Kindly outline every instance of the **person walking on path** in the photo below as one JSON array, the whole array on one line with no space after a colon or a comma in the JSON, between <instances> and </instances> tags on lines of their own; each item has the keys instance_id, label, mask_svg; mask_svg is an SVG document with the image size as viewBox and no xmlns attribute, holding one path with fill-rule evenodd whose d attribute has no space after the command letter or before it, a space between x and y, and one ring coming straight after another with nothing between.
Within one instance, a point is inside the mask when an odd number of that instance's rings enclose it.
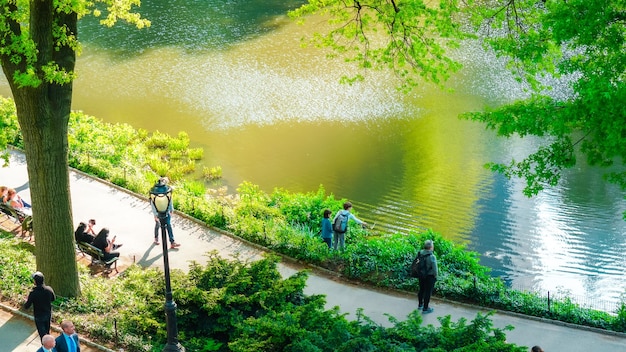
<instances>
[{"instance_id":1,"label":"person walking on path","mask_svg":"<svg viewBox=\"0 0 626 352\"><path fill-rule=\"evenodd\" d=\"M426 275L418 278L419 282L418 301L418 309L422 309L422 313L429 313L433 312L433 308L429 307L430 300L438 274L438 270L436 258L434 252L434 245L432 240L426 240L423 248L418 254L419 257L426 262Z\"/></svg>"},{"instance_id":2,"label":"person walking on path","mask_svg":"<svg viewBox=\"0 0 626 352\"><path fill-rule=\"evenodd\" d=\"M331 210L327 209L323 211L323 217L321 225L321 236L324 242L328 245L329 249L331 248L333 235L332 225L330 221L330 217L332 213Z\"/></svg>"},{"instance_id":3,"label":"person walking on path","mask_svg":"<svg viewBox=\"0 0 626 352\"><path fill-rule=\"evenodd\" d=\"M36 351L39 352L58 352L56 348L55 349L56 343L55 338L51 335L47 334L42 337L42 347L41 347Z\"/></svg>"},{"instance_id":4,"label":"person walking on path","mask_svg":"<svg viewBox=\"0 0 626 352\"><path fill-rule=\"evenodd\" d=\"M56 338L56 348L57 352L80 352L80 345L78 336L76 333L74 324L68 320L64 320L61 324L62 334Z\"/></svg>"},{"instance_id":5,"label":"person walking on path","mask_svg":"<svg viewBox=\"0 0 626 352\"><path fill-rule=\"evenodd\" d=\"M333 220L333 229L334 233L333 240L333 249L335 250L339 249L343 250L345 246L345 235L347 231L347 225L349 220L351 219L356 222L363 227L367 226L367 223L359 219L350 212L352 208L351 202L345 202L343 205L343 210L339 210Z\"/></svg>"},{"instance_id":6,"label":"person walking on path","mask_svg":"<svg viewBox=\"0 0 626 352\"><path fill-rule=\"evenodd\" d=\"M170 201L166 213L165 219L166 223L166 227L169 238L170 244L170 248L175 249L181 245L175 242L171 224L171 214L173 211L173 202ZM159 237L160 221L158 212L154 204L150 202L155 221L154 234L154 244L157 245L159 244ZM155 185L154 187L168 187L169 179L166 177L161 177Z\"/></svg>"},{"instance_id":7,"label":"person walking on path","mask_svg":"<svg viewBox=\"0 0 626 352\"><path fill-rule=\"evenodd\" d=\"M27 300L24 305L25 310L33 306L33 313L36 327L40 337L43 339L43 336L49 334L52 315L52 303L56 298L52 288L44 284L44 275L38 271L32 275L35 285L29 294Z\"/></svg>"}]
</instances>

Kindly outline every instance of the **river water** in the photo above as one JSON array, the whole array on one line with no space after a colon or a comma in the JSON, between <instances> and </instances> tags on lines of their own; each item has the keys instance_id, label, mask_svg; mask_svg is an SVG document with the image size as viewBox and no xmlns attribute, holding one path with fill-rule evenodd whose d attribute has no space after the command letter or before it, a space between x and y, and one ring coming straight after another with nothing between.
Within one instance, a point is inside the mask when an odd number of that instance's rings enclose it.
<instances>
[{"instance_id":1,"label":"river water","mask_svg":"<svg viewBox=\"0 0 626 352\"><path fill-rule=\"evenodd\" d=\"M609 310L626 289L626 223L621 217L626 208L623 192L602 180L602 170L581 164L566 172L560 185L529 199L522 195L523 181L506 179L483 168L488 161L505 162L523 157L541 140L499 139L480 124L457 119L459 113L519 99L526 95L494 57L471 45L465 45L455 54L467 67L448 82L454 93L425 84L405 96L395 90L397 79L385 72L363 72L367 80L349 87L338 83L340 75L357 71L342 62L327 60L319 49L300 47L300 37L324 26L323 20L314 18L300 26L281 15L302 1L230 1L224 0L162 1L142 1L142 15L152 20L152 27L140 31L124 25L111 29L99 28L93 20L85 20L80 27L84 51L78 61L73 108L113 123L123 121L136 127L176 134L186 130L195 146L204 147L207 166L223 166L222 184L234 191L242 181L251 181L270 193L276 187L302 192L315 191L321 185L338 197L351 199L360 217L374 225L372 233L432 229L481 253L481 262L516 288L568 293L582 303ZM11 94L5 82L0 87L2 95Z\"/></svg>"}]
</instances>

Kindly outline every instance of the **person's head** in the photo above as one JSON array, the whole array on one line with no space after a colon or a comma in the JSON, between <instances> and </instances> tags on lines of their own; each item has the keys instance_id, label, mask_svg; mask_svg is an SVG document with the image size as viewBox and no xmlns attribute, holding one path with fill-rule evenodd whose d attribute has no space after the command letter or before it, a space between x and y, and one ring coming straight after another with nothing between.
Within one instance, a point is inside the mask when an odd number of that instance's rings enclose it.
<instances>
[{"instance_id":1,"label":"person's head","mask_svg":"<svg viewBox=\"0 0 626 352\"><path fill-rule=\"evenodd\" d=\"M4 186L0 186L0 192L1 196L5 196L7 194L8 188L9 187Z\"/></svg>"},{"instance_id":2,"label":"person's head","mask_svg":"<svg viewBox=\"0 0 626 352\"><path fill-rule=\"evenodd\" d=\"M94 219L90 219L88 222L90 227L92 227L96 225L96 220Z\"/></svg>"},{"instance_id":3,"label":"person's head","mask_svg":"<svg viewBox=\"0 0 626 352\"><path fill-rule=\"evenodd\" d=\"M433 250L434 248L434 244L432 240L426 240L424 243L424 247L422 247L426 250Z\"/></svg>"},{"instance_id":4,"label":"person's head","mask_svg":"<svg viewBox=\"0 0 626 352\"><path fill-rule=\"evenodd\" d=\"M55 347L56 343L55 338L51 335L47 334L42 337L42 346L47 349L50 350Z\"/></svg>"},{"instance_id":5,"label":"person's head","mask_svg":"<svg viewBox=\"0 0 626 352\"><path fill-rule=\"evenodd\" d=\"M164 176L165 177L160 177L158 181L158 184L161 185L167 185L169 182L169 178Z\"/></svg>"},{"instance_id":6,"label":"person's head","mask_svg":"<svg viewBox=\"0 0 626 352\"><path fill-rule=\"evenodd\" d=\"M11 188L7 189L7 198L9 199L13 199L17 193L15 189Z\"/></svg>"},{"instance_id":7,"label":"person's head","mask_svg":"<svg viewBox=\"0 0 626 352\"><path fill-rule=\"evenodd\" d=\"M343 205L343 209L346 210L348 210L352 208L352 203L350 202L345 202Z\"/></svg>"},{"instance_id":8,"label":"person's head","mask_svg":"<svg viewBox=\"0 0 626 352\"><path fill-rule=\"evenodd\" d=\"M332 213L331 210L327 209L325 209L323 213L323 217L325 218L329 218Z\"/></svg>"},{"instance_id":9,"label":"person's head","mask_svg":"<svg viewBox=\"0 0 626 352\"><path fill-rule=\"evenodd\" d=\"M69 335L73 335L76 331L75 332L75 327L71 320L63 320L61 324L61 328L65 334Z\"/></svg>"},{"instance_id":10,"label":"person's head","mask_svg":"<svg viewBox=\"0 0 626 352\"><path fill-rule=\"evenodd\" d=\"M536 345L531 348L531 352L544 352L544 351L541 347Z\"/></svg>"},{"instance_id":11,"label":"person's head","mask_svg":"<svg viewBox=\"0 0 626 352\"><path fill-rule=\"evenodd\" d=\"M44 274L38 271L32 274L32 278L37 286L40 286L44 284Z\"/></svg>"}]
</instances>

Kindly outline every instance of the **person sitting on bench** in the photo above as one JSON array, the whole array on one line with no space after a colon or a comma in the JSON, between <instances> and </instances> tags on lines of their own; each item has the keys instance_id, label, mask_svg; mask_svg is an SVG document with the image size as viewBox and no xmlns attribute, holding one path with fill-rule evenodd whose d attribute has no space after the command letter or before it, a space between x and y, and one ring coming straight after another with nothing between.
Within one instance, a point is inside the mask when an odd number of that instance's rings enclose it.
<instances>
[{"instance_id":1,"label":"person sitting on bench","mask_svg":"<svg viewBox=\"0 0 626 352\"><path fill-rule=\"evenodd\" d=\"M95 236L90 234L86 232L87 225L83 222L80 222L78 227L75 232L75 238L76 242L85 242L91 244L93 243Z\"/></svg>"},{"instance_id":2,"label":"person sitting on bench","mask_svg":"<svg viewBox=\"0 0 626 352\"><path fill-rule=\"evenodd\" d=\"M115 235L110 241L108 238L109 230L106 228L102 228L98 234L95 238L92 243L93 246L101 250L104 254L104 261L107 261L112 258L121 256L119 252L115 252L114 250L122 246L114 244L116 237Z\"/></svg>"},{"instance_id":3,"label":"person sitting on bench","mask_svg":"<svg viewBox=\"0 0 626 352\"><path fill-rule=\"evenodd\" d=\"M12 188L8 188L5 203L10 206L14 209L24 212L28 213L29 216L30 214L30 210L31 206L27 203L18 195L16 190Z\"/></svg>"},{"instance_id":4,"label":"person sitting on bench","mask_svg":"<svg viewBox=\"0 0 626 352\"><path fill-rule=\"evenodd\" d=\"M96 220L94 219L90 219L87 224L87 228L85 232L95 237L97 235L94 229L94 227L96 224Z\"/></svg>"}]
</instances>

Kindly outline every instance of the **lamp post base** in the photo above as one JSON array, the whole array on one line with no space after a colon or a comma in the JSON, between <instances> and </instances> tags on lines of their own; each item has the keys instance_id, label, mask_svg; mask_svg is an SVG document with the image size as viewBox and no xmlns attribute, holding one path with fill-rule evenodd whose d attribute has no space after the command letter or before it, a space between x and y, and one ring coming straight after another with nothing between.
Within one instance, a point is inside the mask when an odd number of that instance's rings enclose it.
<instances>
[{"instance_id":1,"label":"lamp post base","mask_svg":"<svg viewBox=\"0 0 626 352\"><path fill-rule=\"evenodd\" d=\"M178 344L176 345L168 344L164 347L163 352L185 352L185 348L182 345Z\"/></svg>"}]
</instances>

